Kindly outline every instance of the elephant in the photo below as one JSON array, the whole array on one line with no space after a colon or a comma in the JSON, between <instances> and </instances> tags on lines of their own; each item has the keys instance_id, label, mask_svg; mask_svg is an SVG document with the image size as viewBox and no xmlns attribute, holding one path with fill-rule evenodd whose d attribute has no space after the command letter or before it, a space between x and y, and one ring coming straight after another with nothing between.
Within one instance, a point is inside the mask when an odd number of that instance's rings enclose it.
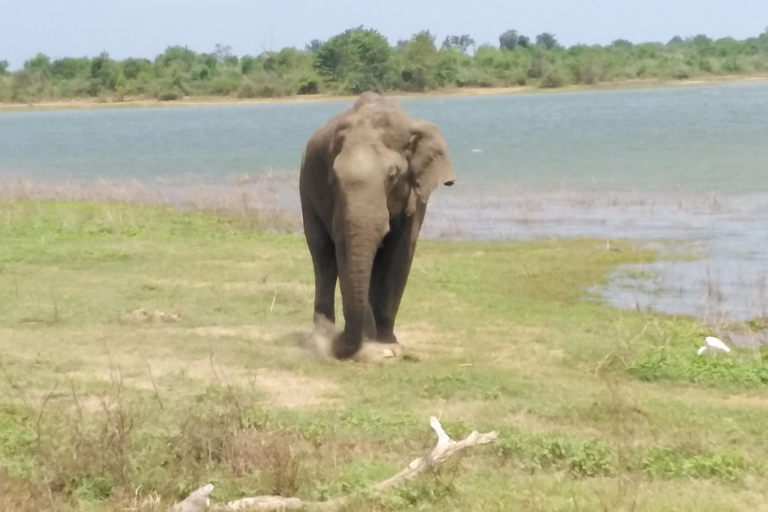
<instances>
[{"instance_id":1,"label":"elephant","mask_svg":"<svg viewBox=\"0 0 768 512\"><path fill-rule=\"evenodd\" d=\"M430 195L440 184L451 186L456 180L456 174L443 135L434 123L412 118L398 102L374 92L366 92L359 96L352 106L327 122L311 135L302 154L299 186L304 233L313 264L315 283L314 322L335 325L335 294L337 279L340 286L345 326L331 334L325 354L337 360L356 359L363 352L360 348L373 346L380 351L392 350L392 355L401 355L403 351L394 333L395 320L410 271L418 236L424 220Z\"/></svg>"}]
</instances>

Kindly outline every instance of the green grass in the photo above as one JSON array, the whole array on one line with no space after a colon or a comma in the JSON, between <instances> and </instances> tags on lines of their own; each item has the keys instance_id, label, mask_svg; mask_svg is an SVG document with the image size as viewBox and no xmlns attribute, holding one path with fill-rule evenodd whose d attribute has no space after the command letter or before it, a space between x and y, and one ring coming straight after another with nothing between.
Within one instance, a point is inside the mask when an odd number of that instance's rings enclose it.
<instances>
[{"instance_id":1,"label":"green grass","mask_svg":"<svg viewBox=\"0 0 768 512\"><path fill-rule=\"evenodd\" d=\"M0 204L0 510L161 510L207 482L215 483L214 501L274 493L318 501L360 491L392 475L435 443L427 418L437 414L450 435L459 439L472 430L499 430L500 440L382 497L362 497L348 510L760 510L767 501L768 395L764 388L768 366L759 352L738 348L725 357L698 357L695 352L709 331L694 320L613 309L591 300L586 290L604 282L615 266L652 260L657 254L612 241L619 251L607 251L605 241L585 240L489 243L420 242L398 323L398 333L411 359L383 365L315 362L295 345L296 334L311 330L313 287L310 257L301 236L265 234L235 219L138 205L15 202ZM138 309L181 314L177 322L129 315Z\"/></svg>"}]
</instances>

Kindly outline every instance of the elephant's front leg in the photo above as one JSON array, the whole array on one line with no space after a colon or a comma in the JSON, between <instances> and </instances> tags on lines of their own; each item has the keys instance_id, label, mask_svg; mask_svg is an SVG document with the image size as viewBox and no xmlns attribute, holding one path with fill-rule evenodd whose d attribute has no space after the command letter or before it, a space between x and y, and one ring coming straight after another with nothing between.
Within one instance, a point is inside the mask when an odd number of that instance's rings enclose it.
<instances>
[{"instance_id":1,"label":"elephant's front leg","mask_svg":"<svg viewBox=\"0 0 768 512\"><path fill-rule=\"evenodd\" d=\"M370 275L372 264L371 260L367 269L354 268L360 266L360 262L350 262L347 253L347 249L343 244L339 244L336 251L336 261L340 280L345 324L344 329L334 341L333 351L336 358L344 359L354 356L363 345L364 340L376 340L377 332L375 319L371 305L367 299L369 295L356 293L355 287L361 282L365 282ZM370 359L370 356L362 356L363 359ZM361 277L359 273L368 274Z\"/></svg>"},{"instance_id":2,"label":"elephant's front leg","mask_svg":"<svg viewBox=\"0 0 768 512\"><path fill-rule=\"evenodd\" d=\"M304 216L304 229L307 242L312 259L315 279L315 288L314 311L315 317L322 316L332 323L335 323L335 293L338 276L335 245L330 235L317 217L312 212L305 209Z\"/></svg>"},{"instance_id":3,"label":"elephant's front leg","mask_svg":"<svg viewBox=\"0 0 768 512\"><path fill-rule=\"evenodd\" d=\"M426 212L426 205L419 202L411 215L404 213L393 220L390 232L384 241L374 263L370 293L370 299L377 328L376 340L383 343L397 343L397 339L394 333L395 320L406 285L415 251L417 238Z\"/></svg>"}]
</instances>

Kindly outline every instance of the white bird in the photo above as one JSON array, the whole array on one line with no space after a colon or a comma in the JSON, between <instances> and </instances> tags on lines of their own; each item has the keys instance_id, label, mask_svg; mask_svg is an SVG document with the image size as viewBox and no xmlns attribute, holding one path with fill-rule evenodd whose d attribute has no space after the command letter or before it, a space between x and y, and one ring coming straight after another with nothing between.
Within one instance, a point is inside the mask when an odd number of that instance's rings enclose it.
<instances>
[{"instance_id":1,"label":"white bird","mask_svg":"<svg viewBox=\"0 0 768 512\"><path fill-rule=\"evenodd\" d=\"M706 338L706 344L699 349L697 353L700 355L704 353L708 349L719 351L730 352L730 348L718 338L710 336Z\"/></svg>"}]
</instances>

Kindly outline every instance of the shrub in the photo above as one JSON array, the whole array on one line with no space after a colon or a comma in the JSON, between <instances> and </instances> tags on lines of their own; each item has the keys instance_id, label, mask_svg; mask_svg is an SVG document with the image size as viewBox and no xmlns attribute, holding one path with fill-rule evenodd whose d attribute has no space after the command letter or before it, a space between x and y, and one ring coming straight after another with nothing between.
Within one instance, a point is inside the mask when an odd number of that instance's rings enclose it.
<instances>
[{"instance_id":1,"label":"shrub","mask_svg":"<svg viewBox=\"0 0 768 512\"><path fill-rule=\"evenodd\" d=\"M716 478L731 482L739 480L746 465L743 455L738 452L688 454L685 450L679 448L661 447L655 447L648 450L642 460L642 471L651 477L672 478Z\"/></svg>"},{"instance_id":2,"label":"shrub","mask_svg":"<svg viewBox=\"0 0 768 512\"><path fill-rule=\"evenodd\" d=\"M558 88L562 87L566 84L566 80L563 75L558 69L552 69L545 74L540 83L540 88Z\"/></svg>"},{"instance_id":3,"label":"shrub","mask_svg":"<svg viewBox=\"0 0 768 512\"><path fill-rule=\"evenodd\" d=\"M181 99L185 96L185 92L180 88L172 83L166 82L162 82L156 86L155 90L154 95L158 100L163 101L169 101Z\"/></svg>"},{"instance_id":4,"label":"shrub","mask_svg":"<svg viewBox=\"0 0 768 512\"><path fill-rule=\"evenodd\" d=\"M296 94L299 87L298 84L292 83L289 79L277 77L276 75L267 73L259 73L245 79L240 86L237 92L238 98L268 98L290 96Z\"/></svg>"},{"instance_id":5,"label":"shrub","mask_svg":"<svg viewBox=\"0 0 768 512\"><path fill-rule=\"evenodd\" d=\"M239 71L233 70L227 70L227 71L214 77L211 81L208 89L211 94L227 96L232 94L239 90L244 76Z\"/></svg>"}]
</instances>

